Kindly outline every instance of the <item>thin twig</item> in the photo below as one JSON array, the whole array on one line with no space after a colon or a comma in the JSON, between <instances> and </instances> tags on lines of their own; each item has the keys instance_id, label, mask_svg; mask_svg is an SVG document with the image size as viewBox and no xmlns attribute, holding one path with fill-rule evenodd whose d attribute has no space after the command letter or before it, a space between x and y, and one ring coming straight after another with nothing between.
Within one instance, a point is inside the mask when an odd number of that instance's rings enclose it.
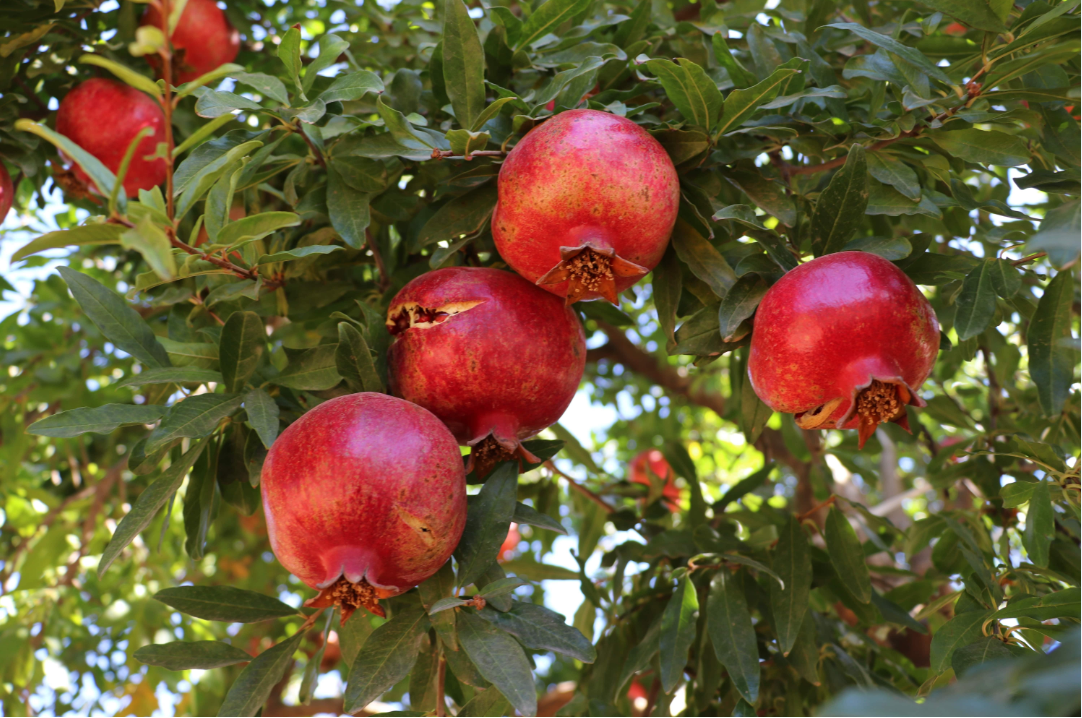
<instances>
[{"instance_id":1,"label":"thin twig","mask_svg":"<svg viewBox=\"0 0 1082 718\"><path fill-rule=\"evenodd\" d=\"M501 150L480 150L471 152L467 155L456 155L454 151L433 149L431 158L436 160L449 159L463 159L469 161L474 157L481 156L503 157L507 155L509 151Z\"/></svg>"},{"instance_id":2,"label":"thin twig","mask_svg":"<svg viewBox=\"0 0 1082 718\"><path fill-rule=\"evenodd\" d=\"M597 504L608 513L612 513L616 510L598 495L586 487L580 484L574 479L556 468L551 460L544 463L545 467L567 480L570 486Z\"/></svg>"},{"instance_id":3,"label":"thin twig","mask_svg":"<svg viewBox=\"0 0 1082 718\"><path fill-rule=\"evenodd\" d=\"M446 674L446 659L441 648L439 656L437 675L435 715L439 718L443 718L446 714L445 684Z\"/></svg>"},{"instance_id":4,"label":"thin twig","mask_svg":"<svg viewBox=\"0 0 1082 718\"><path fill-rule=\"evenodd\" d=\"M1028 263L1047 256L1047 252L1039 252L1028 256L1011 262L1012 266L1020 266L1024 264Z\"/></svg>"},{"instance_id":5,"label":"thin twig","mask_svg":"<svg viewBox=\"0 0 1082 718\"><path fill-rule=\"evenodd\" d=\"M832 494L829 498L814 507L808 511L798 516L798 522L802 522L810 517L820 510L834 504L838 496Z\"/></svg>"}]
</instances>

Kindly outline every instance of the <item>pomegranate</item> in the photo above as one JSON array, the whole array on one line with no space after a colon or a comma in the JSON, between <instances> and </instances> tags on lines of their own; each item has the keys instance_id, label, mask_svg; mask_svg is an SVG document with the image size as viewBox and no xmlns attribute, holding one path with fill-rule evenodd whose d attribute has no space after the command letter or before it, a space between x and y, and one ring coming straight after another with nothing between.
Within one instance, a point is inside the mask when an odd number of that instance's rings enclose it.
<instances>
[{"instance_id":1,"label":"pomegranate","mask_svg":"<svg viewBox=\"0 0 1082 718\"><path fill-rule=\"evenodd\" d=\"M13 205L15 189L10 175L5 166L0 161L0 223L3 222Z\"/></svg>"},{"instance_id":2,"label":"pomegranate","mask_svg":"<svg viewBox=\"0 0 1082 718\"><path fill-rule=\"evenodd\" d=\"M521 540L521 536L517 528L517 523L511 522L507 535L497 554L497 561L501 563L506 560L510 559Z\"/></svg>"},{"instance_id":3,"label":"pomegranate","mask_svg":"<svg viewBox=\"0 0 1082 718\"><path fill-rule=\"evenodd\" d=\"M663 497L668 508L673 512L679 511L680 491L674 482L675 474L660 450L652 449L642 452L633 459L629 467L629 478L630 482L650 487L651 481L648 472L664 480Z\"/></svg>"},{"instance_id":4,"label":"pomegranate","mask_svg":"<svg viewBox=\"0 0 1082 718\"><path fill-rule=\"evenodd\" d=\"M573 310L562 305L560 300L512 273L490 268L446 268L427 273L409 282L390 303L387 326L395 338L388 356L392 392L429 410L446 423L460 444L472 447L468 467L484 477L495 464L516 456L532 464L540 461L520 444L557 421L570 403L583 375L586 353L583 329Z\"/></svg>"},{"instance_id":5,"label":"pomegranate","mask_svg":"<svg viewBox=\"0 0 1082 718\"><path fill-rule=\"evenodd\" d=\"M174 53L174 80L179 83L189 82L225 63L232 62L237 56L240 45L239 34L213 0L188 0L171 37ZM140 22L141 27L150 25L160 29L162 25L161 13L152 5L148 5ZM161 61L157 56L149 55L148 60L157 72L161 75Z\"/></svg>"},{"instance_id":6,"label":"pomegranate","mask_svg":"<svg viewBox=\"0 0 1082 718\"><path fill-rule=\"evenodd\" d=\"M571 110L559 114L530 131L509 153L498 175L498 200L492 220L493 235L501 257L520 275L572 303L581 299L603 298L617 305L617 295L641 279L661 261L677 216L680 192L676 169L661 144L635 123L619 116L593 110Z\"/></svg>"},{"instance_id":7,"label":"pomegranate","mask_svg":"<svg viewBox=\"0 0 1082 718\"><path fill-rule=\"evenodd\" d=\"M359 393L331 399L306 413L286 429L271 446L263 468L261 485L269 538L274 553L285 568L320 593L304 605L315 607L339 606L343 622L360 606L379 616L385 615L377 600L401 594L435 573L449 559L463 532L466 516L465 476L459 448L447 428L428 411L400 399L377 393Z\"/></svg>"},{"instance_id":8,"label":"pomegranate","mask_svg":"<svg viewBox=\"0 0 1082 718\"><path fill-rule=\"evenodd\" d=\"M154 132L140 141L130 163L123 185L128 195L136 196L139 189L150 189L165 180L166 164L164 159L146 160L147 156L154 153L159 142L165 142L165 119L161 107L147 95L121 82L102 78L93 78L82 83L69 92L60 103L56 121L56 130L70 139L99 160L112 172L116 173L131 141L142 128L150 126ZM76 177L84 183L90 183L87 176L77 165L74 169Z\"/></svg>"},{"instance_id":9,"label":"pomegranate","mask_svg":"<svg viewBox=\"0 0 1082 718\"><path fill-rule=\"evenodd\" d=\"M917 391L931 372L939 346L939 326L933 308L908 277L892 263L876 255L860 252L841 252L814 259L787 273L767 292L757 310L748 365L749 376L756 394L773 410L794 414L798 425L807 430L832 425L840 429L858 429L861 448L880 422L896 422L909 432L905 405L925 406Z\"/></svg>"}]
</instances>

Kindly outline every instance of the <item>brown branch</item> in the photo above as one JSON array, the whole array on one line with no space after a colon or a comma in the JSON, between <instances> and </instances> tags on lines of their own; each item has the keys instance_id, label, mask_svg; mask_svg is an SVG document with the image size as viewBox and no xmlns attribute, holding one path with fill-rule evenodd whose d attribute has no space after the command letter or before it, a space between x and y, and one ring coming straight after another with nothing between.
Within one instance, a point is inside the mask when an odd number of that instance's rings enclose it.
<instances>
[{"instance_id":1,"label":"brown branch","mask_svg":"<svg viewBox=\"0 0 1082 718\"><path fill-rule=\"evenodd\" d=\"M456 155L452 150L445 150L433 149L431 159L439 160L446 159L463 159L468 161L477 156L483 156L502 157L507 155L509 151L501 150L480 150L471 152L467 155Z\"/></svg>"},{"instance_id":2,"label":"brown branch","mask_svg":"<svg viewBox=\"0 0 1082 718\"><path fill-rule=\"evenodd\" d=\"M562 477L568 482L571 487L597 504L607 513L612 513L616 510L597 494L578 482L573 478L565 474L556 467L552 461L545 461L544 466L554 473Z\"/></svg>"},{"instance_id":3,"label":"brown branch","mask_svg":"<svg viewBox=\"0 0 1082 718\"><path fill-rule=\"evenodd\" d=\"M1028 256L1011 262L1012 266L1019 266L1036 260L1043 257L1047 256L1046 252L1039 252Z\"/></svg>"},{"instance_id":4,"label":"brown branch","mask_svg":"<svg viewBox=\"0 0 1082 718\"><path fill-rule=\"evenodd\" d=\"M326 160L323 154L303 130L298 120L297 126L287 125L289 129L301 135L313 155L319 164L325 169L327 168Z\"/></svg>"},{"instance_id":5,"label":"brown branch","mask_svg":"<svg viewBox=\"0 0 1082 718\"><path fill-rule=\"evenodd\" d=\"M172 85L173 81L172 66L173 49L168 24L171 11L171 0L161 0L160 14L161 30L165 39L165 46L160 52L162 60L164 95L161 104L165 118L166 149L165 160L167 164L166 185L167 215L172 223L175 219L174 186L174 160L173 156L174 142L172 126Z\"/></svg>"},{"instance_id":6,"label":"brown branch","mask_svg":"<svg viewBox=\"0 0 1082 718\"><path fill-rule=\"evenodd\" d=\"M446 676L446 659L441 650L438 665L437 675L435 715L439 718L443 718L446 714L445 684Z\"/></svg>"}]
</instances>

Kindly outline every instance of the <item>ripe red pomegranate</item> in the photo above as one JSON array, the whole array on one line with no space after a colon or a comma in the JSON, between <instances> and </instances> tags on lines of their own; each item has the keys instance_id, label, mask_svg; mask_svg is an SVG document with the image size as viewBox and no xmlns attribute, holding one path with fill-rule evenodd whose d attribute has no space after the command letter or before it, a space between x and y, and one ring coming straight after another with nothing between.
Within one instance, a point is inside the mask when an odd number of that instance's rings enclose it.
<instances>
[{"instance_id":1,"label":"ripe red pomegranate","mask_svg":"<svg viewBox=\"0 0 1082 718\"><path fill-rule=\"evenodd\" d=\"M284 567L320 594L304 604L315 607L339 606L344 621L360 606L379 616L385 615L377 600L401 594L435 573L449 559L461 536L466 520L465 476L459 448L447 428L427 410L399 399L378 393L359 393L331 399L303 415L280 435L268 452L262 474L262 493L271 548Z\"/></svg>"},{"instance_id":2,"label":"ripe red pomegranate","mask_svg":"<svg viewBox=\"0 0 1082 718\"><path fill-rule=\"evenodd\" d=\"M10 175L5 166L0 161L0 223L2 223L13 205L14 199L14 186Z\"/></svg>"},{"instance_id":3,"label":"ripe red pomegranate","mask_svg":"<svg viewBox=\"0 0 1082 718\"><path fill-rule=\"evenodd\" d=\"M517 528L517 523L511 522L507 535L497 554L497 561L501 563L506 560L510 559L521 540L521 536Z\"/></svg>"},{"instance_id":4,"label":"ripe red pomegranate","mask_svg":"<svg viewBox=\"0 0 1082 718\"><path fill-rule=\"evenodd\" d=\"M908 277L892 263L876 255L860 252L841 252L814 259L787 273L767 292L757 310L748 365L749 377L758 396L775 411L795 414L798 425L808 430L832 424L838 429L858 429L861 448L879 423L892 421L909 430L905 405L925 406L917 391L931 372L939 346L939 326L933 308Z\"/></svg>"},{"instance_id":5,"label":"ripe red pomegranate","mask_svg":"<svg viewBox=\"0 0 1082 718\"><path fill-rule=\"evenodd\" d=\"M554 297L512 273L490 268L446 268L427 273L409 282L391 302L386 325L396 338L389 351L390 384L394 393L429 410L446 423L460 444L471 446L470 465L483 477L495 464L515 456L534 464L540 461L520 444L557 421L570 403L583 375L587 350L582 327L574 312Z\"/></svg>"},{"instance_id":6,"label":"ripe red pomegranate","mask_svg":"<svg viewBox=\"0 0 1082 718\"><path fill-rule=\"evenodd\" d=\"M680 489L674 484L675 474L660 450L652 449L639 453L631 462L629 466L629 482L651 487L651 482L648 472L664 480L663 497L668 508L673 512L679 511Z\"/></svg>"},{"instance_id":7,"label":"ripe red pomegranate","mask_svg":"<svg viewBox=\"0 0 1082 718\"><path fill-rule=\"evenodd\" d=\"M612 114L591 110L571 110L559 114L530 131L508 155L498 175L498 200L491 226L499 253L517 273L571 303L600 297L617 304L617 295L641 279L661 261L677 216L680 190L676 169L661 144L634 122Z\"/></svg>"},{"instance_id":8,"label":"ripe red pomegranate","mask_svg":"<svg viewBox=\"0 0 1082 718\"><path fill-rule=\"evenodd\" d=\"M240 45L239 34L213 0L189 0L174 30L171 39L174 50L174 79L179 83L189 82L225 63L232 62L237 56ZM161 13L152 5L147 7L140 22L141 26L151 25L160 29L162 25ZM161 73L160 59L155 56L146 56L156 70Z\"/></svg>"},{"instance_id":9,"label":"ripe red pomegranate","mask_svg":"<svg viewBox=\"0 0 1082 718\"><path fill-rule=\"evenodd\" d=\"M56 121L56 129L103 163L107 168L116 173L131 141L142 128L150 126L154 132L140 141L130 163L123 185L128 195L136 196L139 189L150 189L165 180L166 166L164 159L148 161L145 157L154 153L158 143L165 141L165 119L161 107L147 95L121 82L102 78L93 78L82 83L69 92L60 103ZM89 183L87 175L77 166L73 169L80 180Z\"/></svg>"}]
</instances>

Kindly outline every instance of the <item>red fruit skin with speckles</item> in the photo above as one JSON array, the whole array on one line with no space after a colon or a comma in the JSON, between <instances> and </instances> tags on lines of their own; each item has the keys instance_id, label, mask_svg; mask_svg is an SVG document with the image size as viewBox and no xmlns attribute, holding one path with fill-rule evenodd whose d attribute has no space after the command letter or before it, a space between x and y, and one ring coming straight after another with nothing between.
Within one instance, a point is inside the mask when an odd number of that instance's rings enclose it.
<instances>
[{"instance_id":1,"label":"red fruit skin with speckles","mask_svg":"<svg viewBox=\"0 0 1082 718\"><path fill-rule=\"evenodd\" d=\"M497 439L520 440L532 437L558 420L572 400L584 373L586 350L583 329L575 313L558 298L534 286L517 275L493 268L446 268L427 273L409 282L392 301L388 316L394 317L404 304L415 303L430 309L454 303L477 301L481 303L432 327L406 329L397 335L388 355L392 392L427 409L444 421L461 444L472 444L493 432Z\"/></svg>"},{"instance_id":2,"label":"red fruit skin with speckles","mask_svg":"<svg viewBox=\"0 0 1082 718\"><path fill-rule=\"evenodd\" d=\"M933 308L909 278L894 264L876 255L862 252L841 252L814 259L785 274L765 295L755 315L748 370L755 393L773 410L786 413L806 412L837 398L843 400L830 416L830 426L845 418L844 429L857 428L857 414L850 413L856 393L874 379L896 383L902 381L916 392L932 371L939 346L939 326Z\"/></svg>"},{"instance_id":3,"label":"red fruit skin with speckles","mask_svg":"<svg viewBox=\"0 0 1082 718\"><path fill-rule=\"evenodd\" d=\"M130 163L123 185L127 195L135 197L140 189L150 189L162 183L166 175L166 162L162 159L148 161L143 158L154 153L159 142L165 142L165 118L160 106L146 94L123 83L105 78L93 78L82 83L69 92L60 103L56 121L56 129L99 160L115 174L133 138L144 127L151 127L154 132L140 141ZM87 175L76 165L72 167L79 179L89 183Z\"/></svg>"},{"instance_id":4,"label":"red fruit skin with speckles","mask_svg":"<svg viewBox=\"0 0 1082 718\"><path fill-rule=\"evenodd\" d=\"M614 249L621 258L652 270L662 258L677 217L679 201L679 180L673 163L659 142L632 121L612 114L592 110L564 111L529 132L509 153L498 175L498 201L491 225L498 252L509 265L530 282L535 282L561 261L560 247L577 247L590 240L603 249ZM621 276L616 283L617 293L625 290L639 279ZM559 296L567 295L567 282L542 287ZM583 299L598 298L593 292Z\"/></svg>"},{"instance_id":5,"label":"red fruit skin with speckles","mask_svg":"<svg viewBox=\"0 0 1082 718\"><path fill-rule=\"evenodd\" d=\"M312 588L325 588L342 576L355 583L364 578L385 597L402 593L435 573L449 558L463 533L466 517L465 475L459 446L441 421L426 410L402 400L378 393L358 393L329 400L303 415L275 440L263 466L261 485L269 537L273 551L284 567Z\"/></svg>"},{"instance_id":6,"label":"red fruit skin with speckles","mask_svg":"<svg viewBox=\"0 0 1082 718\"><path fill-rule=\"evenodd\" d=\"M214 0L188 0L171 38L174 48L184 49L183 64L176 72L176 80L182 83L191 81L225 63L232 62L237 56L240 45L239 34ZM140 22L141 26L151 25L161 29L161 14L152 6L148 6Z\"/></svg>"},{"instance_id":7,"label":"red fruit skin with speckles","mask_svg":"<svg viewBox=\"0 0 1082 718\"><path fill-rule=\"evenodd\" d=\"M4 221L14 202L14 186L10 175L4 165L0 161L0 224Z\"/></svg>"}]
</instances>

